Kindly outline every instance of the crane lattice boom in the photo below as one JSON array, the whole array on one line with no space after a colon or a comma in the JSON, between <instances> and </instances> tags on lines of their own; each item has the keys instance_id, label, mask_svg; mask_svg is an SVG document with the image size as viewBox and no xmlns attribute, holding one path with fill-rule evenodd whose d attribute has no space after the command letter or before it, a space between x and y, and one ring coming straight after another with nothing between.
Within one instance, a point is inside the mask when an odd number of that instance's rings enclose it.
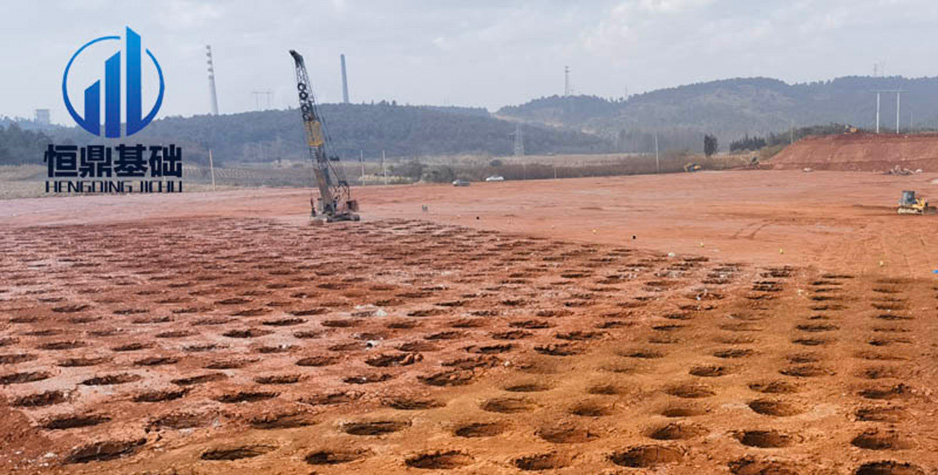
<instances>
[{"instance_id":1,"label":"crane lattice boom","mask_svg":"<svg viewBox=\"0 0 938 475\"><path fill-rule=\"evenodd\" d=\"M298 95L302 117L306 134L310 158L313 164L317 186L320 192L320 198L312 210L312 217L316 217L317 213L326 221L359 220L359 216L355 213L358 209L357 202L351 199L351 190L337 155L329 156L327 152L328 140L309 80L303 57L293 49L289 51L294 60Z\"/></svg>"}]
</instances>

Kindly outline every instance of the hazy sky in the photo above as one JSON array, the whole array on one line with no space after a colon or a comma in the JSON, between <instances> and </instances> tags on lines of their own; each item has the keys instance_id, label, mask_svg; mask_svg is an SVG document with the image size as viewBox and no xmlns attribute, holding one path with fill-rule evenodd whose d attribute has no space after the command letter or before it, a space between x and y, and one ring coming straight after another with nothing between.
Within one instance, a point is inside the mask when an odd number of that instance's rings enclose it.
<instances>
[{"instance_id":1,"label":"hazy sky","mask_svg":"<svg viewBox=\"0 0 938 475\"><path fill-rule=\"evenodd\" d=\"M70 124L60 93L62 73L69 58L83 43L102 35L123 34L125 24L137 31L162 64L168 90L159 116L201 114L210 111L203 46L211 43L215 56L220 111L224 114L256 109L254 90L272 90L271 107L280 108L295 105L292 61L286 51L294 47L306 56L313 87L324 103L340 101L339 53L347 54L351 101L396 100L400 103L485 106L490 109L564 91L563 66L569 64L575 93L614 97L700 81L732 77L769 76L792 82L823 80L846 75L871 75L874 63L884 62L886 74L916 77L938 75L938 0L546 0L530 1L492 0L379 0L227 1L195 0L131 1L125 0L27 1L3 0L0 18L0 115L31 117L35 108L52 108L53 122Z\"/></svg>"}]
</instances>

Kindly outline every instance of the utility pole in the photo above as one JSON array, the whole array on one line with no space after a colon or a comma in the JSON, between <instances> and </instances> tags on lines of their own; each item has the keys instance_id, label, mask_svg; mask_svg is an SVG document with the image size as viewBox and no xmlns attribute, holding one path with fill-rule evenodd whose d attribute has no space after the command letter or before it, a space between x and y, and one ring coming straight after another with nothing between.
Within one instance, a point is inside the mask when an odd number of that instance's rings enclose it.
<instances>
[{"instance_id":1,"label":"utility pole","mask_svg":"<svg viewBox=\"0 0 938 475\"><path fill-rule=\"evenodd\" d=\"M216 186L214 170L213 163L213 156L212 151L213 150L209 149L209 157L208 155L210 166L210 171L212 183L212 186L213 192L216 191Z\"/></svg>"},{"instance_id":2,"label":"utility pole","mask_svg":"<svg viewBox=\"0 0 938 475\"><path fill-rule=\"evenodd\" d=\"M900 124L901 102L901 93L906 91L899 89L894 90L876 90L877 98L876 130L876 134L880 134L880 101L881 93L896 93L896 134L900 133Z\"/></svg>"},{"instance_id":3,"label":"utility pole","mask_svg":"<svg viewBox=\"0 0 938 475\"><path fill-rule=\"evenodd\" d=\"M790 145L793 145L794 129L794 124L792 119L790 122Z\"/></svg>"},{"instance_id":4,"label":"utility pole","mask_svg":"<svg viewBox=\"0 0 938 475\"><path fill-rule=\"evenodd\" d=\"M658 134L656 130L655 137L655 145L656 167L656 173L660 173L660 158L659 151Z\"/></svg>"},{"instance_id":5,"label":"utility pole","mask_svg":"<svg viewBox=\"0 0 938 475\"><path fill-rule=\"evenodd\" d=\"M896 93L897 97L896 112L897 121L896 122L896 134L900 134L900 114L901 94L901 90L897 90Z\"/></svg>"},{"instance_id":6,"label":"utility pole","mask_svg":"<svg viewBox=\"0 0 938 475\"><path fill-rule=\"evenodd\" d=\"M361 175L361 179L362 183L364 182L365 170L363 159L363 152L364 151L360 150L360 155Z\"/></svg>"},{"instance_id":7,"label":"utility pole","mask_svg":"<svg viewBox=\"0 0 938 475\"><path fill-rule=\"evenodd\" d=\"M385 165L386 161L385 150L382 150L382 170L384 178L384 185L388 185L387 171Z\"/></svg>"}]
</instances>

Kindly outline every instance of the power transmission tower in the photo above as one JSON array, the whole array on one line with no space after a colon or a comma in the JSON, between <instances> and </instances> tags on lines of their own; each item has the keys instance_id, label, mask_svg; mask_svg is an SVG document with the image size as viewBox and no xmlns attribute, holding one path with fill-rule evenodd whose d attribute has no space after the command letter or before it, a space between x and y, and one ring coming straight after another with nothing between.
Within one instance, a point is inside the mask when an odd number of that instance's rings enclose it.
<instances>
[{"instance_id":1,"label":"power transmission tower","mask_svg":"<svg viewBox=\"0 0 938 475\"><path fill-rule=\"evenodd\" d=\"M261 110L260 101L260 96L265 95L267 104L267 109L270 109L271 105L271 99L273 92L269 90L255 90L250 93L254 94L256 106L256 110Z\"/></svg>"},{"instance_id":2,"label":"power transmission tower","mask_svg":"<svg viewBox=\"0 0 938 475\"><path fill-rule=\"evenodd\" d=\"M263 94L261 91L252 91L251 93L254 97L256 106L254 110L259 111L260 109L260 95Z\"/></svg>"},{"instance_id":3,"label":"power transmission tower","mask_svg":"<svg viewBox=\"0 0 938 475\"><path fill-rule=\"evenodd\" d=\"M523 135L522 131L521 124L516 124L516 130L514 134L514 146L513 148L514 152L514 156L518 157L522 157L525 155L523 139Z\"/></svg>"}]
</instances>

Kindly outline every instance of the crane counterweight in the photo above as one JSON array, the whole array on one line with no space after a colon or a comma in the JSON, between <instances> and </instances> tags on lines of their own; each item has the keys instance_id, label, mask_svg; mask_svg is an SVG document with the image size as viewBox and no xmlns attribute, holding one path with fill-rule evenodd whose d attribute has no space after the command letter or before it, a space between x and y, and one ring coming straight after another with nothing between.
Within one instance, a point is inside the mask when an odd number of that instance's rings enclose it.
<instances>
[{"instance_id":1,"label":"crane counterweight","mask_svg":"<svg viewBox=\"0 0 938 475\"><path fill-rule=\"evenodd\" d=\"M351 198L351 191L339 158L337 155L328 156L328 138L310 83L303 56L294 50L289 51L294 60L298 97L305 130L310 159L313 165L316 183L320 193L320 198L314 202L311 199L311 217L316 220L328 222L339 221L358 221L358 203Z\"/></svg>"}]
</instances>

